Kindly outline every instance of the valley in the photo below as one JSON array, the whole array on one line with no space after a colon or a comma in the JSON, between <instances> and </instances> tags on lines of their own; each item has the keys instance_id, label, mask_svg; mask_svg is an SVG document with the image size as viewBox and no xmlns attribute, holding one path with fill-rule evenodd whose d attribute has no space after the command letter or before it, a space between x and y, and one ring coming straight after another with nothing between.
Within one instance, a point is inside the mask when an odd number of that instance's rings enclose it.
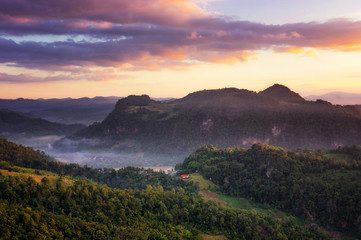
<instances>
[{"instance_id":1,"label":"valley","mask_svg":"<svg viewBox=\"0 0 361 240\"><path fill-rule=\"evenodd\" d=\"M322 100L308 101L285 86L276 84L263 91L257 92L233 88L207 90L191 93L183 98L157 102L146 95L133 95L117 100L113 109L104 119L88 125L53 122L27 114L6 110L0 111L1 131L0 150L0 185L7 191L0 200L4 216L13 216L21 226L21 214L28 214L36 222L36 216L41 213L44 218L64 218L63 213L74 214L73 210L63 209L59 204L65 201L57 196L82 188L80 195L90 191L97 198L103 199L97 211L102 213L94 218L85 217L85 206L95 206L94 203L79 200L77 220L71 218L67 220L70 228L75 221L85 221L93 224L89 231L82 230L83 236L94 236L119 239L119 234L130 237L173 236L168 230L176 227L175 238L185 239L297 239L301 238L332 239L358 239L360 233L361 195L360 176L361 156L361 114L357 107L334 105ZM128 219L133 211L136 217L126 221L117 221L112 212L104 209L101 204L113 201L102 193L121 194L118 190L127 192L138 205L129 207L124 218ZM32 193L36 200L13 201L14 210L10 206L9 199L17 198L15 193L10 197L7 192L18 191L16 184L9 188L9 181L20 182L26 191L35 184L37 189L48 188L46 197L50 197L51 202L44 201L42 196ZM75 237L57 225L46 225L54 231L49 234L40 229L40 222L33 224L37 236L49 236L57 231L71 238ZM170 196L185 199L173 210L175 199L168 202ZM29 233L18 229L5 233L12 235ZM143 224L146 230L141 233L136 228L136 224ZM189 179L181 179L181 174L189 174ZM31 207L32 213L19 206ZM237 215L234 225L228 222ZM148 226L144 221L152 221ZM68 202L69 208L74 203ZM62 118L59 111L58 119Z\"/></svg>"},{"instance_id":2,"label":"valley","mask_svg":"<svg viewBox=\"0 0 361 240\"><path fill-rule=\"evenodd\" d=\"M257 238L278 239L280 235L293 239L304 238L331 239L329 233L321 230L313 224L300 226L292 217L280 217L280 212L267 211L255 209L251 210L228 207L213 201L207 201L196 192L210 191L215 185L205 180L200 175L194 174L191 179L199 182L196 184L178 179L165 174L148 169L130 168L116 170L112 169L95 169L74 164L66 164L58 162L43 153L26 148L4 140L0 140L0 188L4 191L0 192L1 234L6 239L12 236L22 237L27 236L38 238L61 236L72 238L76 237L121 239L136 236L142 238L148 238L152 236L162 236L186 239L207 239L211 238L232 239ZM241 201L224 196L217 196L229 202ZM125 209L120 218L114 209ZM13 225L5 219L10 217L18 224ZM137 227L140 223L143 227L141 232ZM79 226L87 226L80 231ZM168 231L174 228L178 229L174 232ZM25 222L23 216L27 216ZM247 203L246 199L241 200ZM59 225L60 221L64 224Z\"/></svg>"},{"instance_id":3,"label":"valley","mask_svg":"<svg viewBox=\"0 0 361 240\"><path fill-rule=\"evenodd\" d=\"M301 1L269 0L242 1L238 0L84 0L78 1L0 0L0 240L292 240L361 240L361 0L305 0Z\"/></svg>"},{"instance_id":4,"label":"valley","mask_svg":"<svg viewBox=\"0 0 361 240\"><path fill-rule=\"evenodd\" d=\"M70 110L64 115L64 111L55 111L59 121L73 112L71 124L53 122L21 113L5 110L0 111L0 136L24 145L45 151L64 162L81 164L96 167L108 167L117 168L131 166L139 167L164 166L173 166L180 162L199 147L208 144L221 148L233 147L249 147L256 143L265 143L292 150L301 149L329 149L347 145L361 144L361 114L357 107L334 105L321 100L308 101L285 86L276 84L262 91L258 92L234 88L207 90L191 93L180 99L163 99L156 101L146 95L136 96L135 95L120 99L99 97L95 98L40 100L28 100L0 101L0 105L10 109L35 113L39 109L48 109L56 106ZM95 113L94 108L102 109L106 103L109 114L88 126L77 124L78 108L87 109L87 115ZM112 105L113 111L109 110Z\"/></svg>"},{"instance_id":5,"label":"valley","mask_svg":"<svg viewBox=\"0 0 361 240\"><path fill-rule=\"evenodd\" d=\"M105 152L109 151L119 154L138 155L142 162L147 162L151 165L174 165L179 162L202 145L211 144L221 148L232 147L249 147L256 143L265 143L289 149L296 149L300 148L311 149L322 148L326 149L346 145L361 144L361 113L356 107L348 106L337 106L321 100L313 102L304 100L300 95L281 85L276 84L258 93L242 89L233 88L201 91L190 94L183 98L164 102L158 102L151 99L147 95L126 97L118 101L113 111L101 122L90 125L55 143L54 148L63 152L92 151ZM115 164L111 167L119 167Z\"/></svg>"}]
</instances>

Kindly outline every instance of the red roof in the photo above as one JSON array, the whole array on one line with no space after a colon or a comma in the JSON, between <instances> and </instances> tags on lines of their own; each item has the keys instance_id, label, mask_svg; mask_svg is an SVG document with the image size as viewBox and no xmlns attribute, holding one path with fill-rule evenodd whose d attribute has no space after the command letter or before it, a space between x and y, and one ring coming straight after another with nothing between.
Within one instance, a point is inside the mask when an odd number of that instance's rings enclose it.
<instances>
[{"instance_id":1,"label":"red roof","mask_svg":"<svg viewBox=\"0 0 361 240\"><path fill-rule=\"evenodd\" d=\"M181 175L181 178L188 178L188 175Z\"/></svg>"}]
</instances>

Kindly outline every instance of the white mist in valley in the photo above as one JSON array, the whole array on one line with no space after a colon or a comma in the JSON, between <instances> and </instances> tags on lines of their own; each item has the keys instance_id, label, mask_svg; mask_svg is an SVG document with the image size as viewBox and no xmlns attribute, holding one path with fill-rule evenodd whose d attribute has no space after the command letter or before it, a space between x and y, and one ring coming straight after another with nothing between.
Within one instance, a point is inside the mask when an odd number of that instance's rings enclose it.
<instances>
[{"instance_id":1,"label":"white mist in valley","mask_svg":"<svg viewBox=\"0 0 361 240\"><path fill-rule=\"evenodd\" d=\"M151 167L155 169L161 169L165 168L169 169L177 163L183 161L186 154L183 154L176 158L165 154L152 154L144 152L131 153L110 151L99 151L95 148L90 150L78 151L73 151L78 143L80 142L67 139L65 148L61 149L54 148L53 144L60 140L64 139L64 136L50 135L49 136L31 137L20 134L16 135L6 136L7 139L21 145L28 146L38 150L43 151L48 155L64 163L75 163L81 165L85 165L98 168L121 168L129 166L140 167ZM90 146L92 144L91 140L85 140Z\"/></svg>"}]
</instances>

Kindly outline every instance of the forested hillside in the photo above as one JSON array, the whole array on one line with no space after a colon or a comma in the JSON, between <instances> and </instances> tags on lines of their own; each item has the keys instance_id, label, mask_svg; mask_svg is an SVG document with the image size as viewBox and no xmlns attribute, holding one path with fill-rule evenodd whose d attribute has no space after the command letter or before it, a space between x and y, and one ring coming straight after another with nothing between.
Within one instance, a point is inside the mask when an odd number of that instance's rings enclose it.
<instances>
[{"instance_id":1,"label":"forested hillside","mask_svg":"<svg viewBox=\"0 0 361 240\"><path fill-rule=\"evenodd\" d=\"M335 228L341 231L358 231L361 235L361 147L357 146L340 148L325 154L320 151L313 152L309 151L294 152L263 144L257 144L248 149L218 149L211 145L200 148L186 159L183 164L176 166L184 173L199 172L206 178L218 185L224 193L233 196L240 196L249 198L260 203L268 204L278 208L290 211L297 215L306 217L310 220Z\"/></svg>"},{"instance_id":2,"label":"forested hillside","mask_svg":"<svg viewBox=\"0 0 361 240\"><path fill-rule=\"evenodd\" d=\"M81 179L89 179L102 184L106 184L107 186L122 189L128 188L137 189L145 189L148 185L157 186L164 186L164 189L169 190L181 187L188 192L194 192L197 188L192 184L172 177L166 174L159 172L155 172L150 169L144 169L132 167L128 167L117 170L110 168L93 168L86 166L81 166L77 164L65 164L57 161L43 152L36 151L29 147L24 147L8 141L4 139L0 139L0 168L8 170L14 170L14 166L50 171L61 175L65 175Z\"/></svg>"},{"instance_id":3,"label":"forested hillside","mask_svg":"<svg viewBox=\"0 0 361 240\"><path fill-rule=\"evenodd\" d=\"M206 236L219 235L232 239L329 239L328 234L320 232L316 227L298 227L291 222L275 219L267 215L245 210L227 208L198 196L190 187L187 191L180 187L166 191L161 185L155 186L148 185L144 190L127 189L123 190L108 187L99 183L82 180L64 181L65 175L58 175L56 182L52 184L48 178L40 175L41 183L35 181L33 177L22 175L21 172L27 170L19 166L46 169L58 167L67 174L67 165L56 163L43 153L11 143L5 140L0 140L0 151L1 169L8 169L0 173L0 233L2 239L48 239L52 238L61 239L202 239ZM78 171L92 172L103 171L78 167L74 165L68 168ZM79 177L87 174L79 173Z\"/></svg>"},{"instance_id":4,"label":"forested hillside","mask_svg":"<svg viewBox=\"0 0 361 240\"><path fill-rule=\"evenodd\" d=\"M333 105L327 102L320 100L314 102L305 100L296 93L284 86L278 84L258 93L246 90L232 88L213 90L205 90L192 93L183 98L164 103L151 100L148 95L136 96L129 96L118 101L113 111L100 123L96 123L78 132L71 137L71 145L69 149L69 138L59 142L55 146L61 150L76 149L98 149L145 154L164 154L169 155L170 162L179 162L198 147L208 143L220 148L233 147L249 147L256 143L265 143L290 149L305 148L311 149L320 148L332 148L345 145L361 144L361 115L359 110L350 106L346 107Z\"/></svg>"},{"instance_id":5,"label":"forested hillside","mask_svg":"<svg viewBox=\"0 0 361 240\"><path fill-rule=\"evenodd\" d=\"M64 136L72 134L80 129L85 127L85 125L77 124L66 125L66 124L55 123L39 118L27 115L20 113L7 110L0 110L0 136L5 134L11 136L15 134L23 134L26 136L32 136L55 135L62 135Z\"/></svg>"}]
</instances>

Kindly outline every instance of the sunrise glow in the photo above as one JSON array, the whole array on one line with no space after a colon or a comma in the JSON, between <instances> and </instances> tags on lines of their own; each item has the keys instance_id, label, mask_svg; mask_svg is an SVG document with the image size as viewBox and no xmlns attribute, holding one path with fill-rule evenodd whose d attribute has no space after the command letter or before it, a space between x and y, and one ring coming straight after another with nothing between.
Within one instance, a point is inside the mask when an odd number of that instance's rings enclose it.
<instances>
[{"instance_id":1,"label":"sunrise glow","mask_svg":"<svg viewBox=\"0 0 361 240\"><path fill-rule=\"evenodd\" d=\"M73 2L69 1L50 2L44 7L41 1L22 1L4 0L0 4L0 98L35 98L99 96L123 96L146 93L153 97L181 97L192 91L214 88L235 87L259 91L276 82L285 84L303 95L324 93L335 90L356 93L361 93L361 11L361 4L357 1L331 1L326 4L322 1L304 1L300 4L277 0L270 6L265 0L249 1L226 0L222 1L163 0L147 1L95 1L85 0Z\"/></svg>"}]
</instances>

